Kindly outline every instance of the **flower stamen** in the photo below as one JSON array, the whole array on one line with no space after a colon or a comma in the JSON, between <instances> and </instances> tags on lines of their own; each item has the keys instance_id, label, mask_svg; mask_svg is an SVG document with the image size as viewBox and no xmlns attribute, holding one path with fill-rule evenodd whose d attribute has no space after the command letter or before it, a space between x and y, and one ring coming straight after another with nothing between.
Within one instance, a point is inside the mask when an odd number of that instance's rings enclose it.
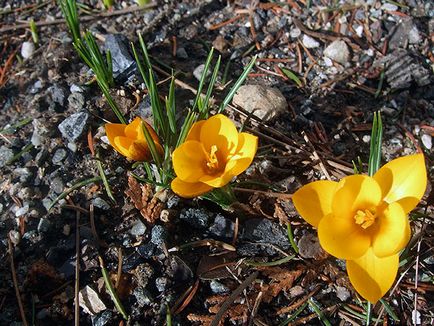
<instances>
[{"instance_id":1,"label":"flower stamen","mask_svg":"<svg viewBox=\"0 0 434 326\"><path fill-rule=\"evenodd\" d=\"M216 145L212 145L211 148L209 156L208 154L208 159L206 164L210 172L215 172L219 171L219 165L218 158L216 154L216 153L218 150L217 146Z\"/></svg>"},{"instance_id":2,"label":"flower stamen","mask_svg":"<svg viewBox=\"0 0 434 326\"><path fill-rule=\"evenodd\" d=\"M363 229L367 229L369 227L373 224L374 224L376 217L375 213L372 213L370 210L366 209L364 211L360 210L357 211L354 217L356 224L360 225Z\"/></svg>"}]
</instances>

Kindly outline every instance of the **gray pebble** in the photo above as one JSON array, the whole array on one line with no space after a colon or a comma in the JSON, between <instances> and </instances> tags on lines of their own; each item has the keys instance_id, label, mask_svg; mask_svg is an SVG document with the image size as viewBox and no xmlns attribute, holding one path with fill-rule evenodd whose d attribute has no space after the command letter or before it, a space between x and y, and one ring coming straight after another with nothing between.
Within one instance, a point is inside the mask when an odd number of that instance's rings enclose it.
<instances>
[{"instance_id":1,"label":"gray pebble","mask_svg":"<svg viewBox=\"0 0 434 326\"><path fill-rule=\"evenodd\" d=\"M55 151L53 156L52 159L53 164L57 165L61 165L63 160L66 158L67 154L67 153L66 149L62 148L60 148Z\"/></svg>"}]
</instances>

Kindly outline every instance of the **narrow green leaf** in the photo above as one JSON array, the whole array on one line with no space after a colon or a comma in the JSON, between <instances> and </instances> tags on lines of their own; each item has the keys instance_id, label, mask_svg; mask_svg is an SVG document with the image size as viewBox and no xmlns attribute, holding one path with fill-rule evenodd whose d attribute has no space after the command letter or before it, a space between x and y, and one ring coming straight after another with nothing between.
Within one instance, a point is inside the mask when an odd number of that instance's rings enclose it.
<instances>
[{"instance_id":1,"label":"narrow green leaf","mask_svg":"<svg viewBox=\"0 0 434 326\"><path fill-rule=\"evenodd\" d=\"M285 75L287 77L295 83L299 88L303 87L303 83L302 82L295 73L290 70L286 68L281 68L281 70Z\"/></svg>"},{"instance_id":2,"label":"narrow green leaf","mask_svg":"<svg viewBox=\"0 0 434 326\"><path fill-rule=\"evenodd\" d=\"M392 308L384 299L381 299L379 300L384 307L386 311L393 320L397 322L401 320L399 318L396 314Z\"/></svg>"},{"instance_id":3,"label":"narrow green leaf","mask_svg":"<svg viewBox=\"0 0 434 326\"><path fill-rule=\"evenodd\" d=\"M206 60L202 74L197 91L197 92L192 108L193 112L195 110L198 104L198 102L202 94L202 90L204 86L207 75L211 61L213 56L214 50L214 48L211 48L211 49Z\"/></svg>"},{"instance_id":4,"label":"narrow green leaf","mask_svg":"<svg viewBox=\"0 0 434 326\"><path fill-rule=\"evenodd\" d=\"M180 134L177 142L176 147L180 146L185 140L194 122L196 122L198 115L198 114L191 111L189 111L187 115L181 128Z\"/></svg>"},{"instance_id":5,"label":"narrow green leaf","mask_svg":"<svg viewBox=\"0 0 434 326\"><path fill-rule=\"evenodd\" d=\"M162 163L161 157L159 152L157 150L153 139L145 125L143 123L142 128L146 141L151 153L153 159L158 167L161 167Z\"/></svg>"},{"instance_id":6,"label":"narrow green leaf","mask_svg":"<svg viewBox=\"0 0 434 326\"><path fill-rule=\"evenodd\" d=\"M308 305L308 303L307 302L302 305L289 317L284 321L277 326L284 326L288 325L291 321L295 320L299 314L305 310Z\"/></svg>"},{"instance_id":7,"label":"narrow green leaf","mask_svg":"<svg viewBox=\"0 0 434 326\"><path fill-rule=\"evenodd\" d=\"M234 86L232 87L222 103L221 104L219 108L218 113L221 113L226 107L230 102L237 91L242 84L245 80L256 62L257 56L254 56L250 62L245 68L242 74L238 79Z\"/></svg>"},{"instance_id":8,"label":"narrow green leaf","mask_svg":"<svg viewBox=\"0 0 434 326\"><path fill-rule=\"evenodd\" d=\"M299 253L299 249L296 243L295 242L292 231L290 222L287 222L287 235L291 245L295 253L297 254Z\"/></svg>"},{"instance_id":9,"label":"narrow green leaf","mask_svg":"<svg viewBox=\"0 0 434 326\"><path fill-rule=\"evenodd\" d=\"M106 191L107 195L113 203L116 203L116 201L114 197L109 184L103 168L102 163L100 159L99 153L97 151L96 156L96 161L98 170L103 183Z\"/></svg>"},{"instance_id":10,"label":"narrow green leaf","mask_svg":"<svg viewBox=\"0 0 434 326\"><path fill-rule=\"evenodd\" d=\"M370 146L370 152L368 166L368 175L370 176L374 175L376 171L380 168L381 164L381 157L382 135L382 130L383 128L382 123L381 114L379 111L374 113L372 129L371 135Z\"/></svg>"},{"instance_id":11,"label":"narrow green leaf","mask_svg":"<svg viewBox=\"0 0 434 326\"><path fill-rule=\"evenodd\" d=\"M67 196L73 191L77 189L92 183L100 182L102 180L101 177L95 177L88 179L75 183L74 185L67 189L57 197L53 200L53 201L49 206L47 210L48 211L50 211L53 206L60 200L65 198Z\"/></svg>"},{"instance_id":12,"label":"narrow green leaf","mask_svg":"<svg viewBox=\"0 0 434 326\"><path fill-rule=\"evenodd\" d=\"M102 274L107 291L110 295L110 296L116 307L119 312L125 320L128 320L128 316L118 296L112 283L109 275L104 265L104 263L100 255L98 257L100 264Z\"/></svg>"},{"instance_id":13,"label":"narrow green leaf","mask_svg":"<svg viewBox=\"0 0 434 326\"><path fill-rule=\"evenodd\" d=\"M273 266L277 266L288 262L295 258L295 255L291 255L293 256L288 256L274 261L268 262L259 262L249 261L245 261L245 264L249 266L254 266L256 267L261 266L261 267L268 266L266 267Z\"/></svg>"},{"instance_id":14,"label":"narrow green leaf","mask_svg":"<svg viewBox=\"0 0 434 326\"><path fill-rule=\"evenodd\" d=\"M218 73L220 67L221 61L221 56L219 55L211 77L210 82L208 86L207 92L204 99L202 104L203 106L203 110L201 110L201 115L200 113L199 119L204 119L208 118L210 105L209 107L209 101L213 92Z\"/></svg>"},{"instance_id":15,"label":"narrow green leaf","mask_svg":"<svg viewBox=\"0 0 434 326\"><path fill-rule=\"evenodd\" d=\"M175 100L175 77L172 75L169 91L169 95L167 99L166 100L166 111L170 128L170 129L172 133L176 133L176 114L175 109L176 111Z\"/></svg>"},{"instance_id":16,"label":"narrow green leaf","mask_svg":"<svg viewBox=\"0 0 434 326\"><path fill-rule=\"evenodd\" d=\"M316 304L312 298L309 298L308 301L309 304L314 311L318 316L318 317L321 321L322 322L327 326L331 326L331 325L330 321L326 318L324 314Z\"/></svg>"}]
</instances>

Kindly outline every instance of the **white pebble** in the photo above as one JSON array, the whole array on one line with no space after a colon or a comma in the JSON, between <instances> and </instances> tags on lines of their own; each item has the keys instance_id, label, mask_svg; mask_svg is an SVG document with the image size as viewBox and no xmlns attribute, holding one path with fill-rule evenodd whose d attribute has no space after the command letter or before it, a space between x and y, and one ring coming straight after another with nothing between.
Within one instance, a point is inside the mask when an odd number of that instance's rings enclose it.
<instances>
[{"instance_id":1,"label":"white pebble","mask_svg":"<svg viewBox=\"0 0 434 326\"><path fill-rule=\"evenodd\" d=\"M302 41L303 45L307 48L315 48L319 46L320 45L318 41L317 41L311 37L307 35L303 35Z\"/></svg>"},{"instance_id":2,"label":"white pebble","mask_svg":"<svg viewBox=\"0 0 434 326\"><path fill-rule=\"evenodd\" d=\"M31 57L35 50L35 46L33 42L31 42L25 41L27 42L23 42L21 49L21 56L25 59L27 59Z\"/></svg>"},{"instance_id":3,"label":"white pebble","mask_svg":"<svg viewBox=\"0 0 434 326\"><path fill-rule=\"evenodd\" d=\"M429 134L423 134L421 137L422 142L426 149L431 150L432 146L432 136Z\"/></svg>"}]
</instances>

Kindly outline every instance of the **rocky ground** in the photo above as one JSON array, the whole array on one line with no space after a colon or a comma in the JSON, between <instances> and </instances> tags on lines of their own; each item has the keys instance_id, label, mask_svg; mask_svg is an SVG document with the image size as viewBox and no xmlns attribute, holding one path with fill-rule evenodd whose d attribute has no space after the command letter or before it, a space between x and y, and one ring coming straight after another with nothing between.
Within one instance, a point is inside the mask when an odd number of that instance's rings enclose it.
<instances>
[{"instance_id":1,"label":"rocky ground","mask_svg":"<svg viewBox=\"0 0 434 326\"><path fill-rule=\"evenodd\" d=\"M180 118L190 104L208 52L213 46L223 59L215 99L219 103L254 54L258 56L257 63L225 113L260 138L260 148L253 164L238 181L236 194L241 203L228 212L205 200L182 200L168 190L152 203L152 189L135 182L130 173L143 174L143 170L119 155L109 146L102 127L105 121L117 121L92 78L92 72L80 61L55 1L37 2L11 0L2 2L1 16L0 117L0 325L17 325L23 322L38 325L145 325L167 325L168 310L174 325L209 325L218 318L226 325L366 324L366 307L359 301L346 276L344 263L327 255L319 246L316 234L296 213L288 195L309 181L325 178L338 179L353 172L352 161L367 162L373 112L381 110L384 122L383 162L418 151L424 151L429 173L427 193L412 218L413 237L403 261L395 288L372 311L372 324L433 324L433 301L434 297L433 222L434 198L432 194L434 117L433 55L434 8L431 2L418 0L337 2L324 0L252 1L159 1L148 10L137 10L133 1L116 2L109 12L96 0L83 2L79 14L86 17L82 25L94 33L103 49L111 49L116 85L112 95L127 117L151 118L150 102L131 54L129 42L137 42L137 31L143 34L156 68L162 95L167 95L168 76L173 68L178 79L176 97ZM99 255L103 261L130 321L124 321L104 285ZM98 161L102 166L115 200L111 200L99 177ZM31 18L37 23L39 40L35 47L28 25ZM295 255L286 231L289 221L300 252ZM80 290L80 316L74 316L74 289ZM151 214L158 218L154 224L142 217ZM76 261L79 265L79 280L77 285Z\"/></svg>"}]
</instances>

